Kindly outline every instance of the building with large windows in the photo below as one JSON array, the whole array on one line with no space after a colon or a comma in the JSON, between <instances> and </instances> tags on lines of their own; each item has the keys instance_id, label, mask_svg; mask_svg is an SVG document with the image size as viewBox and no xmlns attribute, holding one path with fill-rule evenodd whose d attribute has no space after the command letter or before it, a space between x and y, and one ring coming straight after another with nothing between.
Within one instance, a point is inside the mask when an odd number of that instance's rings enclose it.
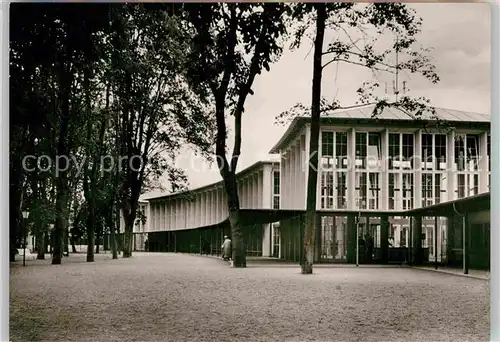
<instances>
[{"instance_id":1,"label":"building with large windows","mask_svg":"<svg viewBox=\"0 0 500 342\"><path fill-rule=\"evenodd\" d=\"M316 258L318 262L355 262L355 251L358 247L358 259L364 262L383 262L408 259L412 243L417 245L422 260L446 261L450 254L449 217L443 216L414 217L408 213L421 208L425 208L489 192L490 174L490 115L438 108L433 116L416 118L396 108L386 108L376 118L372 117L373 106L365 106L349 110L332 112L321 117L318 159L317 207L320 225L317 230ZM242 208L247 211L256 210L279 210L289 214L279 222L269 222L249 228L247 249L250 255L271 256L295 260L300 257L301 216L306 206L310 130L309 117L296 117L270 152L280 156L280 163L259 162L237 175ZM203 250L207 244L215 251L220 240L207 243L204 231L217 231L216 235L230 232L221 226L228 216L222 182L190 191L190 200L183 193L148 199L149 205L147 230L149 234L157 232L177 232L176 248L179 249L181 232L197 230L197 238L192 238L183 250L190 251ZM162 243L171 249L173 234Z\"/></svg>"},{"instance_id":2,"label":"building with large windows","mask_svg":"<svg viewBox=\"0 0 500 342\"><path fill-rule=\"evenodd\" d=\"M321 118L318 176L317 209L322 217L317 239L317 260L352 261L349 249L348 219L354 215L353 221L359 230L359 242L363 245L370 245L373 252L367 259L377 259L376 253L384 243L380 240L387 237L392 248L406 248L410 241L410 218L402 214L406 211L489 192L490 117L486 115L438 108L433 117L416 119L396 108L386 108L377 118L372 117L373 107L366 106L350 110L333 112ZM281 208L286 209L305 209L307 169L303 163L309 155L309 118L299 117L294 119L283 136L270 152L281 154L282 191ZM437 221L432 217L424 217L422 222L424 251L432 260L444 258L446 239L446 217L440 217ZM381 215L388 220L388 232L382 232ZM441 227L436 249L434 231L436 223ZM288 228L292 233L298 229L292 226ZM282 222L282 226L285 230L288 223Z\"/></svg>"}]
</instances>

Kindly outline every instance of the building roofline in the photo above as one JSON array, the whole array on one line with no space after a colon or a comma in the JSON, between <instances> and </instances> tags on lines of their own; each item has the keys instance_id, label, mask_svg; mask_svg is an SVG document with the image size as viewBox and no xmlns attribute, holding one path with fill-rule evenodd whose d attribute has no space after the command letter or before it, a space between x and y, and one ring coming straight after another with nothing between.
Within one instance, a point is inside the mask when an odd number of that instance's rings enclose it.
<instances>
[{"instance_id":1,"label":"building roofline","mask_svg":"<svg viewBox=\"0 0 500 342\"><path fill-rule=\"evenodd\" d=\"M368 118L321 116L320 121L321 125L329 124L334 125L355 125L359 126L364 125L369 125L373 127L395 127L424 128L429 125L436 124L437 119L416 119L410 118L406 119ZM269 152L271 154L279 154L281 149L285 148L296 135L305 125L310 123L311 117L299 116L294 118L280 139ZM445 120L448 125L455 128L468 128L491 129L491 122L483 121ZM452 110L439 107L434 107L435 109L443 111ZM472 113L474 114L487 117L485 113ZM350 110L342 110L334 113L340 113L347 112Z\"/></svg>"},{"instance_id":2,"label":"building roofline","mask_svg":"<svg viewBox=\"0 0 500 342\"><path fill-rule=\"evenodd\" d=\"M186 195L196 192L207 190L211 188L215 188L223 185L223 180L220 181L184 191L169 194L165 195L146 198L142 199L146 202L175 198ZM236 173L236 177L240 177L244 176L252 171L257 168L264 165L273 165L281 163L277 160L275 161L269 160L262 160L254 163L240 171Z\"/></svg>"}]
</instances>

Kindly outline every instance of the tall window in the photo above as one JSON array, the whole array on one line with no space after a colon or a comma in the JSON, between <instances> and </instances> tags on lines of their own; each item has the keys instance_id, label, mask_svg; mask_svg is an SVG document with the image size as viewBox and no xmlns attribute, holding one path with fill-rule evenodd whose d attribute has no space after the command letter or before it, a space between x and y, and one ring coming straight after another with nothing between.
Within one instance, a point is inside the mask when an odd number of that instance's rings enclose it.
<instances>
[{"instance_id":1,"label":"tall window","mask_svg":"<svg viewBox=\"0 0 500 342\"><path fill-rule=\"evenodd\" d=\"M388 146L389 150L389 169L399 169L400 161L399 163L400 155L400 134L398 133L390 133L389 136L389 142Z\"/></svg>"},{"instance_id":2,"label":"tall window","mask_svg":"<svg viewBox=\"0 0 500 342\"><path fill-rule=\"evenodd\" d=\"M348 160L347 145L348 147L347 138L347 132L335 132L335 148L336 166L337 168L341 168L343 169L348 167Z\"/></svg>"},{"instance_id":3,"label":"tall window","mask_svg":"<svg viewBox=\"0 0 500 342\"><path fill-rule=\"evenodd\" d=\"M491 140L491 136L492 135L488 134L487 139L487 149L488 167L488 171L491 172Z\"/></svg>"},{"instance_id":4,"label":"tall window","mask_svg":"<svg viewBox=\"0 0 500 342\"><path fill-rule=\"evenodd\" d=\"M333 207L334 196L333 195L334 190L333 177L334 172L330 171L323 171L321 177L321 208L326 209L332 209Z\"/></svg>"},{"instance_id":5,"label":"tall window","mask_svg":"<svg viewBox=\"0 0 500 342\"><path fill-rule=\"evenodd\" d=\"M379 207L379 190L380 192L379 183L379 173L369 173L369 182L368 186L369 186L368 190L369 198L369 209L378 209Z\"/></svg>"},{"instance_id":6,"label":"tall window","mask_svg":"<svg viewBox=\"0 0 500 342\"><path fill-rule=\"evenodd\" d=\"M434 174L434 204L439 204L441 201L441 175L439 174Z\"/></svg>"},{"instance_id":7,"label":"tall window","mask_svg":"<svg viewBox=\"0 0 500 342\"><path fill-rule=\"evenodd\" d=\"M356 175L356 182L355 186L356 196L357 208L360 209L366 209L367 207L367 173L365 172L357 172Z\"/></svg>"},{"instance_id":8,"label":"tall window","mask_svg":"<svg viewBox=\"0 0 500 342\"><path fill-rule=\"evenodd\" d=\"M366 168L367 146L367 136L366 132L357 133L359 132L357 132L355 136L356 138L356 151L355 156L356 160L355 162L356 168Z\"/></svg>"},{"instance_id":9,"label":"tall window","mask_svg":"<svg viewBox=\"0 0 500 342\"><path fill-rule=\"evenodd\" d=\"M412 134L402 134L402 146L403 168L406 169L413 169L414 166L414 162L413 158L414 154L414 135Z\"/></svg>"},{"instance_id":10,"label":"tall window","mask_svg":"<svg viewBox=\"0 0 500 342\"><path fill-rule=\"evenodd\" d=\"M393 173L389 173L389 189L388 187L389 193L389 209L396 209L396 191L400 189L396 189L395 178L396 175Z\"/></svg>"},{"instance_id":11,"label":"tall window","mask_svg":"<svg viewBox=\"0 0 500 342\"><path fill-rule=\"evenodd\" d=\"M280 172L278 171L274 171L273 174L273 209L279 209L280 207Z\"/></svg>"},{"instance_id":12,"label":"tall window","mask_svg":"<svg viewBox=\"0 0 500 342\"><path fill-rule=\"evenodd\" d=\"M464 198L465 196L466 183L465 180L465 174L458 174L457 177L457 184L458 182L457 189L457 197L460 198Z\"/></svg>"},{"instance_id":13,"label":"tall window","mask_svg":"<svg viewBox=\"0 0 500 342\"><path fill-rule=\"evenodd\" d=\"M337 180L336 184L337 194L337 209L347 209L346 186L346 172L337 172Z\"/></svg>"},{"instance_id":14,"label":"tall window","mask_svg":"<svg viewBox=\"0 0 500 342\"><path fill-rule=\"evenodd\" d=\"M427 226L426 231L426 237L430 255L434 255L434 227L432 226Z\"/></svg>"},{"instance_id":15,"label":"tall window","mask_svg":"<svg viewBox=\"0 0 500 342\"><path fill-rule=\"evenodd\" d=\"M478 171L479 153L479 136L470 134L463 134L455 136L455 163L458 171Z\"/></svg>"},{"instance_id":16,"label":"tall window","mask_svg":"<svg viewBox=\"0 0 500 342\"><path fill-rule=\"evenodd\" d=\"M322 163L322 167L326 169L330 169L333 168L334 148L334 132L322 132L321 157Z\"/></svg>"},{"instance_id":17,"label":"tall window","mask_svg":"<svg viewBox=\"0 0 500 342\"><path fill-rule=\"evenodd\" d=\"M474 195L477 195L479 192L479 175L475 174L474 176L473 174L474 180L474 185L473 189Z\"/></svg>"},{"instance_id":18,"label":"tall window","mask_svg":"<svg viewBox=\"0 0 500 342\"><path fill-rule=\"evenodd\" d=\"M370 132L368 134L367 163L367 167L371 169L380 167L381 155L381 137L380 133Z\"/></svg>"},{"instance_id":19,"label":"tall window","mask_svg":"<svg viewBox=\"0 0 500 342\"><path fill-rule=\"evenodd\" d=\"M455 146L454 150L455 154L455 162L457 171L464 171L465 169L465 135L457 135L455 138Z\"/></svg>"},{"instance_id":20,"label":"tall window","mask_svg":"<svg viewBox=\"0 0 500 342\"><path fill-rule=\"evenodd\" d=\"M421 177L422 177L422 207L425 207L433 204L433 175L428 173L424 173Z\"/></svg>"},{"instance_id":21,"label":"tall window","mask_svg":"<svg viewBox=\"0 0 500 342\"><path fill-rule=\"evenodd\" d=\"M321 164L323 168L328 170L330 169L337 168L344 169L348 167L347 163L348 159L347 146L348 146L347 139L347 132L327 132L322 132L321 145Z\"/></svg>"},{"instance_id":22,"label":"tall window","mask_svg":"<svg viewBox=\"0 0 500 342\"><path fill-rule=\"evenodd\" d=\"M479 155L480 157L479 150L479 136L477 135L467 135L466 138L466 144L467 148L466 152L467 162L467 169L470 171L474 171L478 170L479 162Z\"/></svg>"},{"instance_id":23,"label":"tall window","mask_svg":"<svg viewBox=\"0 0 500 342\"><path fill-rule=\"evenodd\" d=\"M414 155L414 137L413 133L389 133L389 169L411 169L414 167L414 163L413 159Z\"/></svg>"},{"instance_id":24,"label":"tall window","mask_svg":"<svg viewBox=\"0 0 500 342\"><path fill-rule=\"evenodd\" d=\"M372 169L376 169L380 166L381 156L381 137L380 133L376 132L356 132L356 168L360 169L364 169L368 168Z\"/></svg>"},{"instance_id":25,"label":"tall window","mask_svg":"<svg viewBox=\"0 0 500 342\"><path fill-rule=\"evenodd\" d=\"M403 210L408 210L413 209L414 193L414 175L411 173L403 173L402 176L402 198Z\"/></svg>"},{"instance_id":26,"label":"tall window","mask_svg":"<svg viewBox=\"0 0 500 342\"><path fill-rule=\"evenodd\" d=\"M435 134L434 136L435 140L435 144L434 153L436 166L435 169L438 170L446 170L447 166L446 164L447 158L446 159L447 151L447 146L446 142L448 137L444 134Z\"/></svg>"},{"instance_id":27,"label":"tall window","mask_svg":"<svg viewBox=\"0 0 500 342\"><path fill-rule=\"evenodd\" d=\"M431 134L422 134L422 146L421 151L422 165L422 169L425 170L431 170L433 167L433 135Z\"/></svg>"}]
</instances>

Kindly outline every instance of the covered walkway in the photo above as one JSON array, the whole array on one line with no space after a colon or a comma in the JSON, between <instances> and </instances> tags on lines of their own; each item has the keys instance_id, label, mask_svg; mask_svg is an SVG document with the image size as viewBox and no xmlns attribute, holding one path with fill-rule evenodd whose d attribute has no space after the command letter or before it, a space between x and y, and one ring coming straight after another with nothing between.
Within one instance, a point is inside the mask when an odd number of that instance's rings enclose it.
<instances>
[{"instance_id":1,"label":"covered walkway","mask_svg":"<svg viewBox=\"0 0 500 342\"><path fill-rule=\"evenodd\" d=\"M399 264L459 267L467 274L470 268L479 269L489 269L489 220L490 194L487 193L422 208L399 212L391 211L339 211L323 210L317 211L318 221L315 257L317 263L378 264ZM241 209L241 220L248 256L262 256L263 244L272 244L270 237L264 235L263 223L279 224L280 230L279 259L300 262L305 210L255 209ZM143 248L135 249L160 252L177 252L219 255L224 235L232 236L227 218L218 224L192 229L148 233Z\"/></svg>"}]
</instances>

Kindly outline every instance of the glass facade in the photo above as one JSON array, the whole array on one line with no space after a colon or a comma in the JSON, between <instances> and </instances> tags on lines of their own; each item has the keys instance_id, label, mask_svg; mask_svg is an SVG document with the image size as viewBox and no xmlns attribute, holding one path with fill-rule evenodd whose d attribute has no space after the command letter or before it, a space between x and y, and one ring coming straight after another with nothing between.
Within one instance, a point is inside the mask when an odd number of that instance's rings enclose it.
<instances>
[{"instance_id":1,"label":"glass facade","mask_svg":"<svg viewBox=\"0 0 500 342\"><path fill-rule=\"evenodd\" d=\"M490 151L491 137L478 134L467 134L419 131L393 132L382 129L378 132L358 130L349 131L321 131L319 184L318 204L321 209L340 210L407 210L423 206L427 206L478 194L489 185ZM481 176L481 158L488 158L488 173ZM480 185L480 177L487 177L484 185ZM486 166L485 160L482 165Z\"/></svg>"}]
</instances>

